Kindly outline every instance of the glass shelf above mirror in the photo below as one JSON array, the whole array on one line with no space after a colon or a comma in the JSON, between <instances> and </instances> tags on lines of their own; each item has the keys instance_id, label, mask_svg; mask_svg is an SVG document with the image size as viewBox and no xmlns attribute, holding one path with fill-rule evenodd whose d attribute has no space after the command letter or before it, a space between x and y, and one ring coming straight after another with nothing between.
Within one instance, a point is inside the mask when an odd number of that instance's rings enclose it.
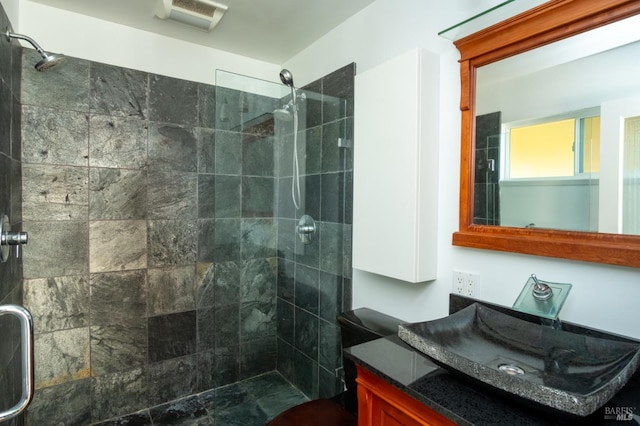
<instances>
[{"instance_id":1,"label":"glass shelf above mirror","mask_svg":"<svg viewBox=\"0 0 640 426\"><path fill-rule=\"evenodd\" d=\"M459 6L464 7L464 3L474 3L473 7L468 7L471 17L466 19L439 32L438 35L453 41L460 39L525 11L546 2L548 0L483 0L471 2L467 0L463 0Z\"/></svg>"}]
</instances>

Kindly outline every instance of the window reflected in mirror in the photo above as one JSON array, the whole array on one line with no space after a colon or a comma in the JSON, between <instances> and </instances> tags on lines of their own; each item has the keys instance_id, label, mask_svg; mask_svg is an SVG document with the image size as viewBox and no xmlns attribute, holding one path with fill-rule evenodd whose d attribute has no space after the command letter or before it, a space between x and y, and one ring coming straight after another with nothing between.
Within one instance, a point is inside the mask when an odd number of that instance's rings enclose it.
<instances>
[{"instance_id":1,"label":"window reflected in mirror","mask_svg":"<svg viewBox=\"0 0 640 426\"><path fill-rule=\"evenodd\" d=\"M507 154L507 159L504 178L508 179L527 178L543 178L576 176L581 174L598 172L599 166L600 132L600 116L591 116L554 120L544 120L539 123L524 125L507 125L505 135L505 147Z\"/></svg>"},{"instance_id":2,"label":"window reflected in mirror","mask_svg":"<svg viewBox=\"0 0 640 426\"><path fill-rule=\"evenodd\" d=\"M550 117L522 122L500 124L500 112L477 117L476 182L475 216L477 224L537 228L546 228L579 231L597 231L598 225L598 173L600 165L600 117L597 108L565 114L560 117ZM500 129L499 134L491 134L491 129Z\"/></svg>"}]
</instances>

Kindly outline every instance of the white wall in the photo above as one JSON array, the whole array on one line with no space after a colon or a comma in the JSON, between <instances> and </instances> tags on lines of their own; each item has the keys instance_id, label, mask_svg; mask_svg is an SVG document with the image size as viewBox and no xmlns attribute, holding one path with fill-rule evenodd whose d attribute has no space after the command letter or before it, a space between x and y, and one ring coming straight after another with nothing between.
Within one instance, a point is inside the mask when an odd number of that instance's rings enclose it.
<instances>
[{"instance_id":1,"label":"white wall","mask_svg":"<svg viewBox=\"0 0 640 426\"><path fill-rule=\"evenodd\" d=\"M557 65L543 70L534 69L529 73L520 73L515 77L506 77L514 62L504 70L500 70L496 64L500 62L481 68L477 76L478 83L476 105L476 113L480 115L501 110L502 123L533 120L599 106L604 102L628 97L638 93L637 70L640 65L640 42L636 42L597 54ZM529 53L515 56L535 56ZM527 66L529 61L519 61ZM529 100L523 104L522 99Z\"/></svg>"},{"instance_id":2,"label":"white wall","mask_svg":"<svg viewBox=\"0 0 640 426\"><path fill-rule=\"evenodd\" d=\"M19 0L19 20L11 20L15 31L26 34L33 38L47 51L61 53L70 56L208 84L215 84L215 70L220 69L247 75L266 80L279 81L278 75L280 70L279 64L272 64L151 33L36 3L31 1ZM17 2L11 0L9 4Z\"/></svg>"},{"instance_id":3,"label":"white wall","mask_svg":"<svg viewBox=\"0 0 640 426\"><path fill-rule=\"evenodd\" d=\"M581 177L561 177L559 178L524 178L500 181L499 195L500 207L500 223L504 226L520 227L533 226L540 228L598 232L599 179L595 178Z\"/></svg>"},{"instance_id":4,"label":"white wall","mask_svg":"<svg viewBox=\"0 0 640 426\"><path fill-rule=\"evenodd\" d=\"M414 285L396 281L361 271L353 271L354 307L368 306L409 321L417 321L437 318L447 314L453 269L479 273L481 277L480 299L511 306L530 274L534 273L546 280L558 282L571 282L574 286L561 314L561 319L640 338L640 310L637 305L640 298L640 270L620 267L454 247L451 243L451 237L458 227L459 146L460 132L458 53L452 43L437 36L437 32L468 17L464 10L470 3L465 1L429 2L421 0L378 0L289 61L284 65L299 77L299 81L308 82L350 62L356 62L358 73L414 47L421 47L441 54L441 83L440 182L439 199L437 204L439 221L438 262L438 279L432 282Z\"/></svg>"},{"instance_id":5,"label":"white wall","mask_svg":"<svg viewBox=\"0 0 640 426\"><path fill-rule=\"evenodd\" d=\"M13 27L14 31L17 30L17 25L19 20L20 0L2 0L2 5Z\"/></svg>"}]
</instances>

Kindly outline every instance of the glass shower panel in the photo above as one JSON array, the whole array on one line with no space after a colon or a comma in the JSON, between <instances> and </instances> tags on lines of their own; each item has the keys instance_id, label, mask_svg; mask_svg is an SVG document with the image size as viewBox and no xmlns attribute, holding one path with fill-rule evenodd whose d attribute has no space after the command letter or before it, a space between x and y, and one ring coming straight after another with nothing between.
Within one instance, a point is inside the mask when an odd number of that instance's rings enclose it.
<instances>
[{"instance_id":1,"label":"glass shower panel","mask_svg":"<svg viewBox=\"0 0 640 426\"><path fill-rule=\"evenodd\" d=\"M341 389L341 381L335 375L341 364L340 336L334 314L344 309L344 281L350 279L352 180L352 121L346 100L322 93L324 87L336 91L336 85L331 78L324 78L304 88L295 88L295 104L289 86L224 71L216 70L216 117L215 152L210 155L215 171L215 242L216 262L240 262L244 271L240 290L241 318L262 318L261 336L277 336L277 369L309 397L332 396ZM246 328L252 322L247 320L240 325L241 346L245 335L257 339L261 338ZM256 262L260 256L270 268L249 270L246 265L249 260ZM265 282L265 276L269 277L260 289L253 288L256 282ZM347 87L352 89L352 76ZM262 275L251 278L254 272Z\"/></svg>"},{"instance_id":2,"label":"glass shower panel","mask_svg":"<svg viewBox=\"0 0 640 426\"><path fill-rule=\"evenodd\" d=\"M216 137L215 160L217 174L240 174L244 176L271 176L276 178L273 199L273 212L268 209L259 211L245 210L248 214L296 219L308 214L318 220L321 214L320 176L324 173L341 172L351 168L351 141L344 119L346 115L346 100L308 90L295 88L296 100L294 107L290 88L284 85L224 71L216 70L216 128L220 137ZM259 149L252 146L259 138L271 140ZM300 193L300 205L296 208L294 196ZM325 202L337 201L342 205L344 200L331 200L328 196ZM229 138L243 139L233 144ZM343 155L347 149L350 155Z\"/></svg>"}]
</instances>

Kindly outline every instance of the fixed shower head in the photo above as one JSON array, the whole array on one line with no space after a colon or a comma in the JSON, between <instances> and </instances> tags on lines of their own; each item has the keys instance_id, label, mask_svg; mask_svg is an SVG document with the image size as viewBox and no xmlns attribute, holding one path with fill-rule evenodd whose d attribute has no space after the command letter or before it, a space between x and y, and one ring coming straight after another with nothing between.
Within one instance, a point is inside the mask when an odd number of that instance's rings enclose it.
<instances>
[{"instance_id":1,"label":"fixed shower head","mask_svg":"<svg viewBox=\"0 0 640 426\"><path fill-rule=\"evenodd\" d=\"M280 73L280 78L283 84L290 87L293 87L293 78L292 74L289 70L285 69L283 69Z\"/></svg>"},{"instance_id":2,"label":"fixed shower head","mask_svg":"<svg viewBox=\"0 0 640 426\"><path fill-rule=\"evenodd\" d=\"M35 64L36 71L45 71L57 65L64 60L65 56L60 54L50 54L44 51L32 38L25 35L13 33L7 30L5 34L8 41L9 41L13 38L24 40L31 44L35 49L41 56L42 60Z\"/></svg>"},{"instance_id":3,"label":"fixed shower head","mask_svg":"<svg viewBox=\"0 0 640 426\"><path fill-rule=\"evenodd\" d=\"M42 72L54 67L62 62L65 58L65 56L60 54L42 54L43 59L35 64L36 70Z\"/></svg>"}]
</instances>

